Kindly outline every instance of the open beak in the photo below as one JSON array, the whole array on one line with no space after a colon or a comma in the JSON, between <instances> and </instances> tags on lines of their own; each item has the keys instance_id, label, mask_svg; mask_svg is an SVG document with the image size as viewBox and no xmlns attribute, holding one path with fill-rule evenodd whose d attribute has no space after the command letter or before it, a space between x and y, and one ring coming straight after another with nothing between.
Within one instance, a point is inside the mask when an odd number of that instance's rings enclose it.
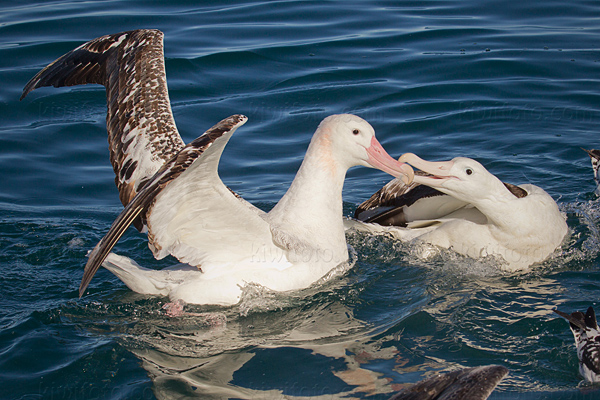
<instances>
[{"instance_id":1,"label":"open beak","mask_svg":"<svg viewBox=\"0 0 600 400\"><path fill-rule=\"evenodd\" d=\"M407 163L420 170L431 175L432 176L426 176L418 175L414 177L415 182L432 186L439 187L444 182L449 179L453 179L455 177L449 172L454 164L454 161L438 162L429 162L422 159L412 153L405 153L399 158L399 162Z\"/></svg>"},{"instance_id":2,"label":"open beak","mask_svg":"<svg viewBox=\"0 0 600 400\"><path fill-rule=\"evenodd\" d=\"M403 162L397 161L390 156L375 137L373 137L370 145L367 149L368 158L367 163L373 167L381 170L397 178L400 178L406 184L410 184L414 178L414 172L410 165Z\"/></svg>"}]
</instances>

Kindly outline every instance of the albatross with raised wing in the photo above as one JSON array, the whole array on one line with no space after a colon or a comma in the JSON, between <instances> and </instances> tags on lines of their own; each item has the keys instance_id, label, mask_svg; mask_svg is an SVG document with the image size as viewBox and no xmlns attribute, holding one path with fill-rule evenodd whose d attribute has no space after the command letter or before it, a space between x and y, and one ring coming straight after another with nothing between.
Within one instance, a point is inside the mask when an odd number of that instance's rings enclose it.
<instances>
[{"instance_id":1,"label":"albatross with raised wing","mask_svg":"<svg viewBox=\"0 0 600 400\"><path fill-rule=\"evenodd\" d=\"M306 288L349 259L342 218L342 189L347 169L359 165L376 168L409 181L413 178L412 168L391 158L378 142L371 124L356 116L345 114L327 117L321 122L313 136L303 161L288 191L268 214L239 197L223 184L218 174L218 165L223 149L235 130L248 120L244 115L234 115L223 120L186 146L176 128L169 102L164 63L162 32L155 30L137 30L97 38L64 55L38 73L25 87L22 98L34 89L44 86L67 86L91 83L105 85L107 93L107 126L111 159L121 200L125 207L106 234L90 254L80 287L81 297L100 265L104 265L134 291L154 295L165 295L188 303L229 305L238 302L245 283L255 283L278 292ZM157 259L172 255L184 264L160 270L143 268L130 259L109 252L131 224L148 231L149 245Z\"/></svg>"}]
</instances>

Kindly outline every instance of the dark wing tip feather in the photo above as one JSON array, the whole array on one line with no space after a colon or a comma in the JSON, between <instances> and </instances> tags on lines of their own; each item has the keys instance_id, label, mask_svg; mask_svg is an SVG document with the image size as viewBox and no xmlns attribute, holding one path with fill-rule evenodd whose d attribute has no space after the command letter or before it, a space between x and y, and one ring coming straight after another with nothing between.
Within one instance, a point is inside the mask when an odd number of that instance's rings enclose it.
<instances>
[{"instance_id":1,"label":"dark wing tip feather","mask_svg":"<svg viewBox=\"0 0 600 400\"><path fill-rule=\"evenodd\" d=\"M248 118L243 115L233 115L219 122L198 138L191 142L182 149L159 169L143 188L124 209L115 220L107 233L95 247L90 254L79 289L79 296L81 297L95 274L126 230L141 213L146 213L152 206L156 197L168 184L179 176L218 138L244 124Z\"/></svg>"},{"instance_id":2,"label":"dark wing tip feather","mask_svg":"<svg viewBox=\"0 0 600 400\"><path fill-rule=\"evenodd\" d=\"M220 137L229 132L244 124L249 119L245 115L237 114L226 118L222 120L209 129L202 135L190 143L188 146L192 146L194 143L202 141L206 142L207 140L212 143L213 142Z\"/></svg>"},{"instance_id":3,"label":"dark wing tip feather","mask_svg":"<svg viewBox=\"0 0 600 400\"><path fill-rule=\"evenodd\" d=\"M37 73L25 86L21 99L33 90L43 86L53 86L57 87L88 84L100 84L106 88L107 104L107 128L111 163L116 176L115 182L123 205L127 205L146 182L150 180L156 171L185 145L177 130L169 100L164 61L163 32L153 29L141 29L107 35L90 40L60 57ZM142 230L142 221L136 221L135 226Z\"/></svg>"},{"instance_id":4,"label":"dark wing tip feather","mask_svg":"<svg viewBox=\"0 0 600 400\"><path fill-rule=\"evenodd\" d=\"M165 163L161 169L155 175L155 177L160 175L159 183L161 184L161 189L169 182L176 178L188 168L197 158L201 156L208 147L223 135L236 129L247 121L249 117L239 114L224 119L206 131L199 137L188 144L175 155L172 159ZM146 186L152 185L155 180L154 176Z\"/></svg>"},{"instance_id":5,"label":"dark wing tip feather","mask_svg":"<svg viewBox=\"0 0 600 400\"><path fill-rule=\"evenodd\" d=\"M81 298L95 274L107 257L110 252L117 242L122 236L126 230L141 212L145 208L141 205L143 199L141 195L137 202L132 201L121 213L113 223L107 233L94 248L89 255L88 261L85 266L83 275L79 290L79 297ZM142 195L144 192L140 192Z\"/></svg>"},{"instance_id":6,"label":"dark wing tip feather","mask_svg":"<svg viewBox=\"0 0 600 400\"><path fill-rule=\"evenodd\" d=\"M30 92L40 87L49 86L59 87L93 83L105 85L106 73L106 61L117 48L119 43L133 36L141 38L147 35L163 35L161 31L150 29L141 29L103 36L92 40L82 45L60 57L37 73L24 87L20 100L24 99Z\"/></svg>"}]
</instances>

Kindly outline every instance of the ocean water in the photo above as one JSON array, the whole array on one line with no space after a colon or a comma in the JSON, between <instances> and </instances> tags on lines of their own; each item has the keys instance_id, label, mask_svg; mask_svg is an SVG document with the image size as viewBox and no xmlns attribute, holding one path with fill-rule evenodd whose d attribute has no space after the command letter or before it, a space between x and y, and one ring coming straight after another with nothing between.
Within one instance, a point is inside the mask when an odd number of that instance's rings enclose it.
<instances>
[{"instance_id":1,"label":"ocean water","mask_svg":"<svg viewBox=\"0 0 600 400\"><path fill-rule=\"evenodd\" d=\"M600 4L592 1L296 1L62 1L6 2L0 6L0 322L0 399L370 398L386 399L394 392L437 371L489 364L505 365L510 371L490 399L596 399L600 391L581 384L573 339L566 322L552 312L555 307L570 313L594 305L600 312L600 209L588 157L580 148L600 147ZM290 294L273 294L249 285L240 304L233 307L188 307L195 314L171 319L160 309L167 299L134 294L105 269L99 271L82 300L77 293L87 252L99 241L121 209L108 156L105 126L105 92L101 86L39 89L20 102L22 88L39 69L86 41L102 35L138 28L156 28L164 31L167 76L174 115L183 139L190 141L219 120L237 112L249 116L249 122L235 134L224 152L220 168L223 181L254 204L268 210L279 200L293 178L316 126L326 115L350 112L368 119L390 155L413 152L428 160L444 160L459 156L474 157L505 182L537 184L550 193L566 216L571 235L550 259L522 274L501 273L494 260L471 260L448 251L425 263L414 257L410 247L387 238L351 233L347 240L356 252L352 270L325 285ZM390 179L378 170L351 169L344 188L344 210L347 215ZM169 265L173 260L154 261L144 236L130 229L114 250L154 269Z\"/></svg>"}]
</instances>

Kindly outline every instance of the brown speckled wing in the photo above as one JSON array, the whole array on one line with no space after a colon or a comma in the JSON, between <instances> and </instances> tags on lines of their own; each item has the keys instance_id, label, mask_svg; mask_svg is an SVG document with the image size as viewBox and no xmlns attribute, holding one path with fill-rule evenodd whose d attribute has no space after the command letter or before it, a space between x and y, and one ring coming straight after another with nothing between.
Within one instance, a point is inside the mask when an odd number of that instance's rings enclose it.
<instances>
[{"instance_id":1,"label":"brown speckled wing","mask_svg":"<svg viewBox=\"0 0 600 400\"><path fill-rule=\"evenodd\" d=\"M173 118L167 88L163 48L163 33L157 30L137 30L99 37L88 42L61 57L42 70L25 85L21 99L34 89L45 86L59 87L86 84L100 84L106 87L107 99L107 127L111 162L116 175L115 180L123 205L127 205L158 170L184 147ZM139 230L142 225L136 224Z\"/></svg>"}]
</instances>

